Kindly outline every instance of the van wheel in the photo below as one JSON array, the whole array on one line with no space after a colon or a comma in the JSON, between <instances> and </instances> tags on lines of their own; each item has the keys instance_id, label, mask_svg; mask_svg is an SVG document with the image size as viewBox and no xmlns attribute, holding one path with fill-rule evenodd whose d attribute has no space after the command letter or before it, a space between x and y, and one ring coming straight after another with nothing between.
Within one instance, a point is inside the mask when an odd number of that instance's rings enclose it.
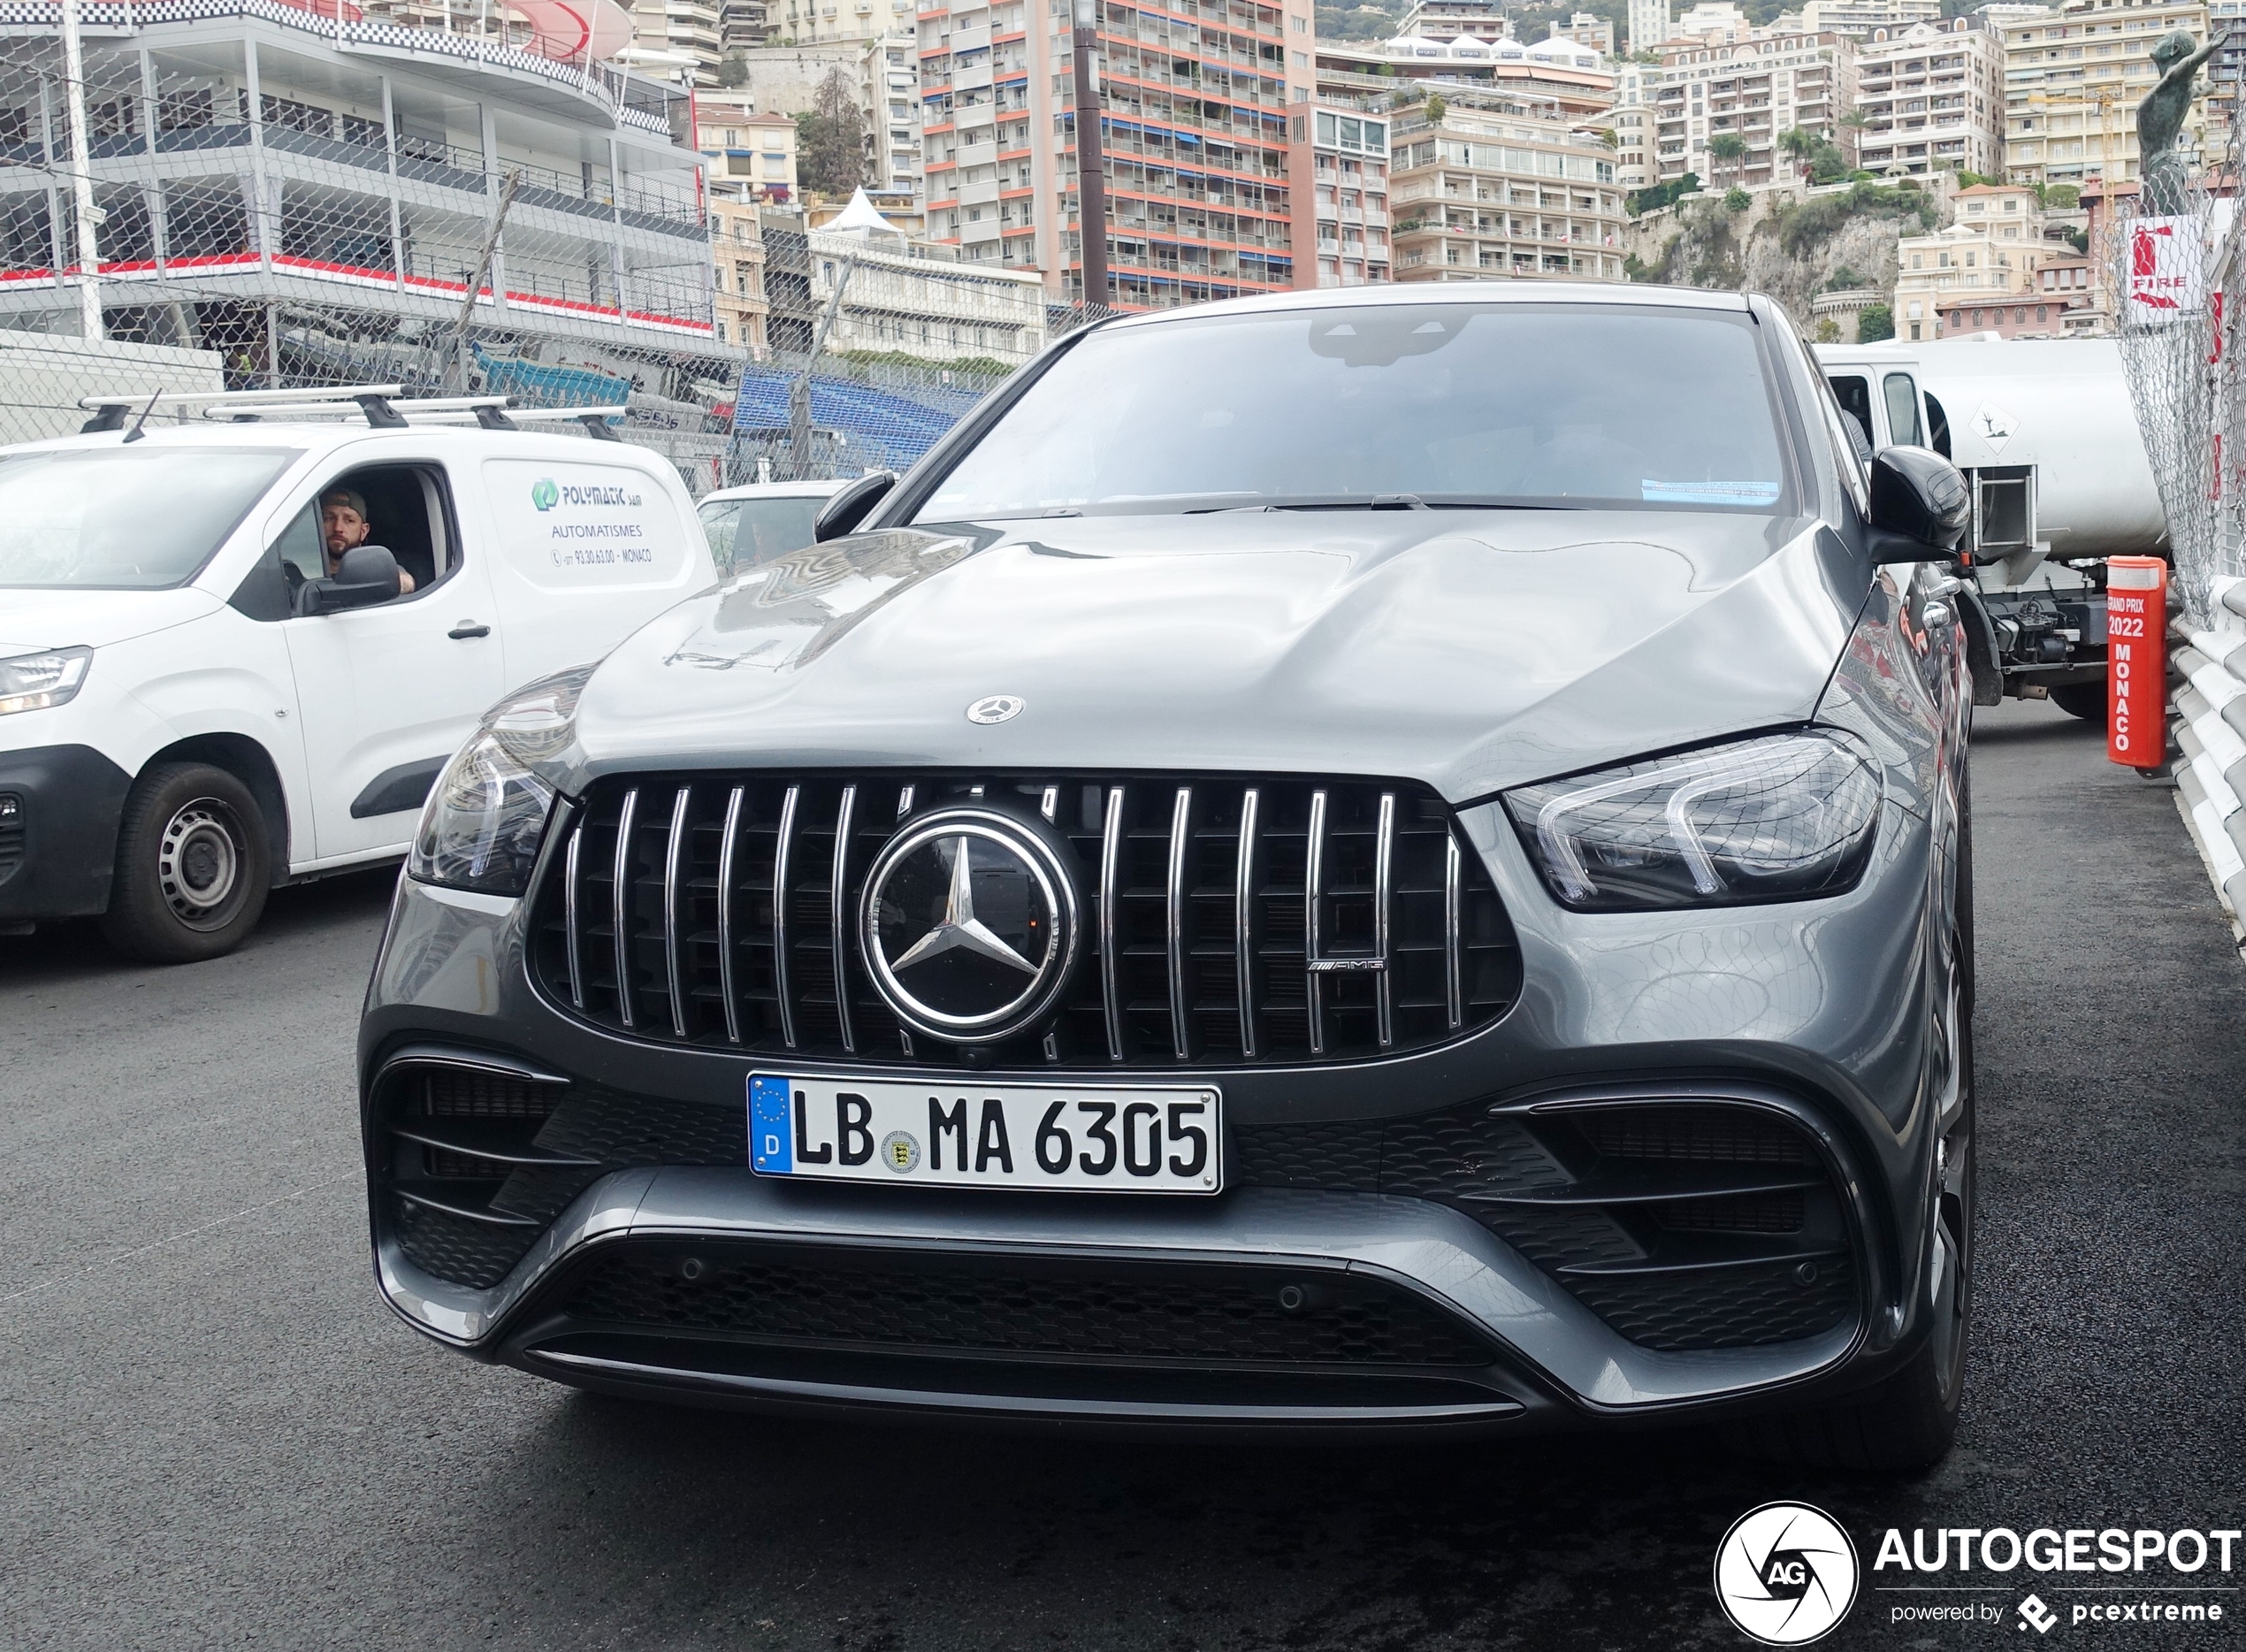
<instances>
[{"instance_id":1,"label":"van wheel","mask_svg":"<svg viewBox=\"0 0 2246 1652\"><path fill-rule=\"evenodd\" d=\"M2051 686L2048 692L2051 701L2070 715L2086 721L2105 722L2108 714L2108 688L2104 682L2091 684L2074 684Z\"/></svg>"},{"instance_id":2,"label":"van wheel","mask_svg":"<svg viewBox=\"0 0 2246 1652\"><path fill-rule=\"evenodd\" d=\"M123 810L111 905L103 920L103 934L114 949L149 962L187 962L220 956L240 945L261 917L271 880L271 853L264 815L249 790L236 776L210 765L181 762L156 765L137 780Z\"/></svg>"}]
</instances>

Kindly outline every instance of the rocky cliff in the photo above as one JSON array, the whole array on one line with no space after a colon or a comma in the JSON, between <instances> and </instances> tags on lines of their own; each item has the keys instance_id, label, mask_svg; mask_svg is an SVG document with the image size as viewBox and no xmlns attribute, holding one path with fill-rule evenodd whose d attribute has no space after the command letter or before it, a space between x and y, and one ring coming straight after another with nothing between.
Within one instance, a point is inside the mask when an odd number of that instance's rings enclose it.
<instances>
[{"instance_id":1,"label":"rocky cliff","mask_svg":"<svg viewBox=\"0 0 2246 1652\"><path fill-rule=\"evenodd\" d=\"M1839 191L1754 191L1745 207L1734 210L1719 194L1695 198L1631 222L1623 240L1633 279L1649 282L1762 292L1779 301L1806 327L1811 324L1811 300L1831 285L1871 287L1891 294L1897 276L1897 239L1937 226L1945 216L1938 195L1864 182Z\"/></svg>"}]
</instances>

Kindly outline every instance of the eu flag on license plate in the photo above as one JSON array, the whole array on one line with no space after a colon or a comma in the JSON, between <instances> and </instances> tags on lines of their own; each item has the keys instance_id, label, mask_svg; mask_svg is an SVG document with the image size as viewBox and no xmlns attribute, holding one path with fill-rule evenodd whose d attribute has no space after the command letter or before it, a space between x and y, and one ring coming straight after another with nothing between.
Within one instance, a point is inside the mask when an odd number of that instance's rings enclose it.
<instances>
[{"instance_id":1,"label":"eu flag on license plate","mask_svg":"<svg viewBox=\"0 0 2246 1652\"><path fill-rule=\"evenodd\" d=\"M751 1160L753 1170L767 1174L792 1174L792 1121L791 1109L791 1082L785 1078L756 1075L750 1077L748 1103Z\"/></svg>"}]
</instances>

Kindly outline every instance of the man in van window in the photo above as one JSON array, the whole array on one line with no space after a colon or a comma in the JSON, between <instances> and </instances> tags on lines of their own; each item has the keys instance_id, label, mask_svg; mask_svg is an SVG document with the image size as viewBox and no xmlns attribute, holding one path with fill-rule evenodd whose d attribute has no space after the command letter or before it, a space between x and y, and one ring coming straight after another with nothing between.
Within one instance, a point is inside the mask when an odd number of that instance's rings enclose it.
<instances>
[{"instance_id":1,"label":"man in van window","mask_svg":"<svg viewBox=\"0 0 2246 1652\"><path fill-rule=\"evenodd\" d=\"M337 577L342 555L348 550L369 541L372 531L365 500L353 489L337 488L324 494L320 501L320 516L327 577ZM400 594L411 593L416 587L412 576L400 569Z\"/></svg>"}]
</instances>

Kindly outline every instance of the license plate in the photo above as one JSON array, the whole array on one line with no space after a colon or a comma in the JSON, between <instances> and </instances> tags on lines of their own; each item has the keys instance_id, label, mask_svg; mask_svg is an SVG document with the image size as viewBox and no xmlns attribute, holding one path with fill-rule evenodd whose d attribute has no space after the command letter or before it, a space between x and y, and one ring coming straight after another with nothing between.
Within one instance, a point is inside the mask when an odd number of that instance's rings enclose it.
<instances>
[{"instance_id":1,"label":"license plate","mask_svg":"<svg viewBox=\"0 0 2246 1652\"><path fill-rule=\"evenodd\" d=\"M1214 1089L1043 1085L978 1086L756 1074L747 1081L751 1166L758 1174L823 1180L1058 1190L1211 1194L1219 1190L1219 1094Z\"/></svg>"}]
</instances>

